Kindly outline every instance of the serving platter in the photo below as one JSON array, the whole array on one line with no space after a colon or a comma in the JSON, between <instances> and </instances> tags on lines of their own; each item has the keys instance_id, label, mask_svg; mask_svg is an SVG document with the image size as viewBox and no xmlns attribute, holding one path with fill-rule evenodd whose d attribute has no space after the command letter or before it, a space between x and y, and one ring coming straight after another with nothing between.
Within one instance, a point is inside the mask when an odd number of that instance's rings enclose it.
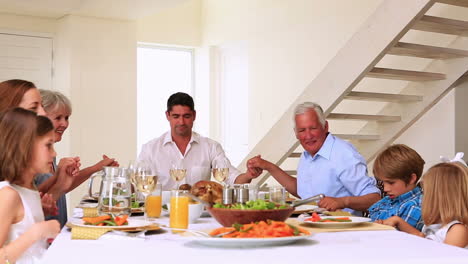
<instances>
[{"instance_id":1,"label":"serving platter","mask_svg":"<svg viewBox=\"0 0 468 264\"><path fill-rule=\"evenodd\" d=\"M254 247L277 246L290 244L302 240L307 239L313 236L312 234L308 235L292 236L287 237L265 238L216 238L202 237L194 236L192 241L202 245L213 247Z\"/></svg>"}]
</instances>

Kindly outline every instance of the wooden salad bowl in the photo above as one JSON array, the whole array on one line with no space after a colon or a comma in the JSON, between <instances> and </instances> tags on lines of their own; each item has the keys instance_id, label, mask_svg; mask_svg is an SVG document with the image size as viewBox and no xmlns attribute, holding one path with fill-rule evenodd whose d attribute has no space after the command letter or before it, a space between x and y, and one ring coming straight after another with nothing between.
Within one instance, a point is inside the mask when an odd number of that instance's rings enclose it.
<instances>
[{"instance_id":1,"label":"wooden salad bowl","mask_svg":"<svg viewBox=\"0 0 468 264\"><path fill-rule=\"evenodd\" d=\"M212 216L222 225L226 227L230 227L234 224L247 224L253 222L264 221L269 220L280 221L284 221L293 213L294 209L293 207L289 207L284 209L256 210L246 209L239 209L217 208L211 207L207 209Z\"/></svg>"}]
</instances>

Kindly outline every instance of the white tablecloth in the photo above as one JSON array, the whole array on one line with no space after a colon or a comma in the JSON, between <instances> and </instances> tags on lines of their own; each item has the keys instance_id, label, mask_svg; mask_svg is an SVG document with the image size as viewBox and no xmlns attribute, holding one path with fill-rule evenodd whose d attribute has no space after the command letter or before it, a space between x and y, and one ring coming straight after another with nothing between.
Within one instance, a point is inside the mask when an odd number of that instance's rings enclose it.
<instances>
[{"instance_id":1,"label":"white tablecloth","mask_svg":"<svg viewBox=\"0 0 468 264\"><path fill-rule=\"evenodd\" d=\"M191 238L184 237L164 231L160 233L147 236L143 239L124 237L110 234L106 234L98 240L70 240L71 233L65 227L55 240L44 257L44 263L50 264L77 263L121 264L148 263L183 263L187 264L202 263L234 263L238 264L255 263L296 263L300 264L311 263L371 263L375 264L386 263L398 264L403 263L436 263L440 264L457 263L468 264L468 250L442 244L397 231L368 231L350 232L318 233L309 239L300 241L289 245L270 247L244 248L219 248L200 245ZM211 218L200 218L196 224L192 224L189 228L203 230L215 228L220 226ZM168 220L166 216L158 221L166 225Z\"/></svg>"}]
</instances>

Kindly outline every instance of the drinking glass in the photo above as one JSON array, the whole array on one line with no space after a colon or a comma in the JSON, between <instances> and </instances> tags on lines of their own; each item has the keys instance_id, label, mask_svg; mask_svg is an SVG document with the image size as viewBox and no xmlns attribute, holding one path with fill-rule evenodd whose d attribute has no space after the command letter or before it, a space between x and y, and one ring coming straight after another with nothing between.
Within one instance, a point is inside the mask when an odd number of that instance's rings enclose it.
<instances>
[{"instance_id":1,"label":"drinking glass","mask_svg":"<svg viewBox=\"0 0 468 264\"><path fill-rule=\"evenodd\" d=\"M187 170L186 169L183 163L183 159L178 159L174 161L173 162L171 166L170 173L171 178L176 182L176 189L178 189L181 181L185 178Z\"/></svg>"},{"instance_id":2,"label":"drinking glass","mask_svg":"<svg viewBox=\"0 0 468 264\"><path fill-rule=\"evenodd\" d=\"M284 187L280 186L274 186L269 188L269 200L272 202L280 204L285 204L286 198L286 191Z\"/></svg>"},{"instance_id":3,"label":"drinking glass","mask_svg":"<svg viewBox=\"0 0 468 264\"><path fill-rule=\"evenodd\" d=\"M173 228L188 229L189 211L189 198L187 195L188 191L184 190L172 190L171 194L170 209L170 227Z\"/></svg>"},{"instance_id":4,"label":"drinking glass","mask_svg":"<svg viewBox=\"0 0 468 264\"><path fill-rule=\"evenodd\" d=\"M144 197L144 201L145 201L149 194L153 192L156 187L158 178L155 171L149 166L144 165L140 163L140 165L134 169L134 176L133 174L135 184L137 189Z\"/></svg>"},{"instance_id":5,"label":"drinking glass","mask_svg":"<svg viewBox=\"0 0 468 264\"><path fill-rule=\"evenodd\" d=\"M161 213L162 203L162 187L161 183L157 183L156 187L152 193L148 196L147 197L145 203L145 213L148 220L155 220L155 219L160 217Z\"/></svg>"},{"instance_id":6,"label":"drinking glass","mask_svg":"<svg viewBox=\"0 0 468 264\"><path fill-rule=\"evenodd\" d=\"M219 182L223 185L225 185L225 181L227 178L229 174L229 162L226 157L222 157L215 160L213 170L212 168L213 177Z\"/></svg>"}]
</instances>

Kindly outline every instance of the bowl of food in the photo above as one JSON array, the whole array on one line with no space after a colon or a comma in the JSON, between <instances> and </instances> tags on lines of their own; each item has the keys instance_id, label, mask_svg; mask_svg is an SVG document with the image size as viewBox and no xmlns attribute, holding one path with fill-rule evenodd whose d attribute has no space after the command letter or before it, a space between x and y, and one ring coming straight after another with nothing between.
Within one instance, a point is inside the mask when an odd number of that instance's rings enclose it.
<instances>
[{"instance_id":1,"label":"bowl of food","mask_svg":"<svg viewBox=\"0 0 468 264\"><path fill-rule=\"evenodd\" d=\"M209 213L222 225L226 227L230 227L234 224L246 224L255 222L271 220L278 221L284 221L294 212L294 208L288 205L281 205L262 200L257 200L255 201L249 201L244 204L238 204L228 205L216 204L212 207L208 209Z\"/></svg>"}]
</instances>

